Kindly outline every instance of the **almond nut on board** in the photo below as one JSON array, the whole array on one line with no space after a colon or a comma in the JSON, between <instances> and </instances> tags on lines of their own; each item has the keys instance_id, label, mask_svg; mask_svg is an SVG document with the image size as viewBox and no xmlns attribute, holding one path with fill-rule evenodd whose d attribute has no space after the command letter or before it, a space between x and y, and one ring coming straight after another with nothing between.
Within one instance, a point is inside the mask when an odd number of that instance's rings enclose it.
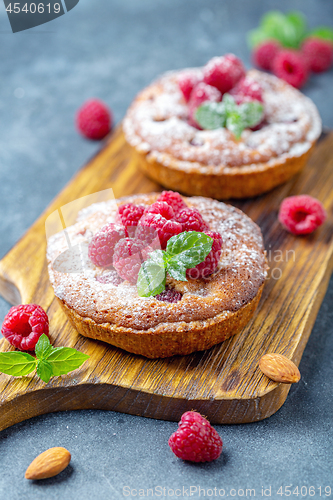
<instances>
[{"instance_id":1,"label":"almond nut on board","mask_svg":"<svg viewBox=\"0 0 333 500\"><path fill-rule=\"evenodd\" d=\"M259 366L261 370L265 375L271 379L276 382L289 384L298 382L300 380L301 376L297 366L290 360L286 357L280 354L276 353L269 353L262 356L259 362Z\"/></svg>"},{"instance_id":2,"label":"almond nut on board","mask_svg":"<svg viewBox=\"0 0 333 500\"><path fill-rule=\"evenodd\" d=\"M62 447L54 447L45 451L36 457L29 466L25 474L25 478L32 480L44 479L52 477L58 474L65 469L68 465L71 459L71 455L68 450Z\"/></svg>"}]
</instances>

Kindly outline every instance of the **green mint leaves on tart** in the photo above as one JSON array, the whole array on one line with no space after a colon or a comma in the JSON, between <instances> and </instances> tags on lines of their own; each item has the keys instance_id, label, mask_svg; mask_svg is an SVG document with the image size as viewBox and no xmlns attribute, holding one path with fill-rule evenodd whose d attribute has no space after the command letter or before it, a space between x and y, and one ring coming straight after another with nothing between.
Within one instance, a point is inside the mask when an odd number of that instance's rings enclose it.
<instances>
[{"instance_id":1,"label":"green mint leaves on tart","mask_svg":"<svg viewBox=\"0 0 333 500\"><path fill-rule=\"evenodd\" d=\"M233 133L237 139L239 139L244 129L255 126L262 120L264 111L263 104L258 101L247 102L237 105L233 97L229 94L224 94L222 102L217 103L213 102L206 102L199 106L195 113L195 118L199 124L204 129L214 129L222 127L225 127Z\"/></svg>"},{"instance_id":2,"label":"green mint leaves on tart","mask_svg":"<svg viewBox=\"0 0 333 500\"><path fill-rule=\"evenodd\" d=\"M44 333L39 339L36 345L35 350L36 358L27 353L14 351L8 352L0 352L0 372L10 375L17 376L25 376L36 370L39 377L47 384L51 377L66 374L80 367L85 360L89 358L89 356L74 349L75 348L60 347L54 348L47 337Z\"/></svg>"},{"instance_id":3,"label":"green mint leaves on tart","mask_svg":"<svg viewBox=\"0 0 333 500\"><path fill-rule=\"evenodd\" d=\"M186 274L186 270L194 267L205 260L211 250L213 242L212 238L204 233L193 231L186 232L186 231L170 238L167 244L166 250L155 250L149 254L149 259L142 264L138 276L137 285L138 295L142 297L154 296L164 291L166 282L166 275L167 271L174 279L181 281L187 281Z\"/></svg>"}]
</instances>

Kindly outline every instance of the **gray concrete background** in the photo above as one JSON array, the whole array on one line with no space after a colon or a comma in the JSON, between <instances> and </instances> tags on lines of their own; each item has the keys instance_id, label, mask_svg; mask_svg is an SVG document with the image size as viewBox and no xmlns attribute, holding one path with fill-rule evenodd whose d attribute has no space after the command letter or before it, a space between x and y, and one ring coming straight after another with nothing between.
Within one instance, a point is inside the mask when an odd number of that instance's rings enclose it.
<instances>
[{"instance_id":1,"label":"gray concrete background","mask_svg":"<svg viewBox=\"0 0 333 500\"><path fill-rule=\"evenodd\" d=\"M0 258L9 250L70 178L99 148L101 144L86 141L76 133L73 123L75 111L85 99L95 96L105 100L113 110L117 122L121 119L135 94L154 77L165 70L203 64L213 55L234 52L250 65L244 33L256 25L262 13L273 8L302 10L308 17L310 25L333 24L333 2L328 0L125 0L81 0L72 11L52 22L25 32L12 34L3 4L0 5L0 174ZM184 498L189 487L224 488L226 496L240 498L247 488L255 488L257 497L262 497L262 487L271 489L271 498L284 498L277 494L278 488L293 485L291 498L296 498L296 488L315 486L315 497L303 490L303 498L317 498L325 496L325 485L333 489L332 388L333 368L332 359L333 283L332 280L301 363L302 381L292 388L284 407L268 420L254 424L231 426L216 426L224 442L224 451L220 459L211 464L195 465L180 461L168 450L167 439L176 428L176 423L151 420L112 412L83 411L52 414L32 419L0 432L0 500L33 499L111 499L124 498L123 487L146 490L160 486L173 489L185 487ZM24 480L25 469L36 455L52 446L66 446L72 453L72 465L58 477L37 483ZM311 79L303 91L317 103L325 126L333 128L333 71ZM0 298L0 322L10 306ZM162 490L160 497L170 498L173 491ZM197 491L191 498L200 498Z\"/></svg>"}]
</instances>

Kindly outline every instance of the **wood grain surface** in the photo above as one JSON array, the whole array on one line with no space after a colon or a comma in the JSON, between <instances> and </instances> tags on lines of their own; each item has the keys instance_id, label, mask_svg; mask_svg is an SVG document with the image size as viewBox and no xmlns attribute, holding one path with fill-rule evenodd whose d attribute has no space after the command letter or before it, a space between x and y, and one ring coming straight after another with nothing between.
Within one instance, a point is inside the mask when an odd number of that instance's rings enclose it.
<instances>
[{"instance_id":1,"label":"wood grain surface","mask_svg":"<svg viewBox=\"0 0 333 500\"><path fill-rule=\"evenodd\" d=\"M18 378L0 374L0 430L36 415L55 411L92 408L112 410L166 420L178 420L184 411L194 409L205 415L214 423L239 423L256 421L268 417L279 409L286 398L291 385L274 383L264 376L258 366L259 359L264 353L277 352L285 355L298 365L327 287L333 264L332 225L331 212L333 200L333 133L328 134L319 144L304 171L282 186L267 194L255 199L240 201L234 203L256 221L262 229L271 268L257 312L251 322L240 334L209 350L186 356L152 360L131 354L103 343L82 337L71 327L54 296L48 280L46 258L45 218L52 212L69 202L87 194L112 187L116 198L134 193L156 191L162 189L138 171L120 128L109 138L102 150L74 177L48 208L0 263L0 293L12 304L35 302L45 307L50 320L50 333L54 346L70 346L88 354L90 358L81 368L65 376L53 378L47 385L32 374L26 377ZM302 193L311 194L322 201L329 214L326 224L310 236L296 237L283 230L277 219L278 209L283 197ZM0 351L12 350L7 341L3 338L0 342Z\"/></svg>"}]
</instances>

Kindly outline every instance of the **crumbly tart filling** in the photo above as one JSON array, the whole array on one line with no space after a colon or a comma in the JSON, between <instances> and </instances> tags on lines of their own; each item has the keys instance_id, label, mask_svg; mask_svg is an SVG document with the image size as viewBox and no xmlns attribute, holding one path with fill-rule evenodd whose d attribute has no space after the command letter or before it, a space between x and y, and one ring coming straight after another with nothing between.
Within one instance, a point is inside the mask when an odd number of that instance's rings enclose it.
<instances>
[{"instance_id":1,"label":"crumbly tart filling","mask_svg":"<svg viewBox=\"0 0 333 500\"><path fill-rule=\"evenodd\" d=\"M211 130L198 130L187 123L188 109L178 85L178 77L181 72L168 72L141 92L130 107L124 120L123 126L127 141L140 152L147 154L147 158L173 168L176 160L177 168L189 172L199 172L205 174L219 174L240 171L240 172L256 170L267 167L288 158L301 156L308 151L321 132L321 120L316 107L312 101L300 92L275 76L251 69L247 74L262 86L265 114L263 127L255 131L247 129L243 131L241 138L238 142L227 128ZM186 70L200 73L201 69L194 69Z\"/></svg>"},{"instance_id":2,"label":"crumbly tart filling","mask_svg":"<svg viewBox=\"0 0 333 500\"><path fill-rule=\"evenodd\" d=\"M197 208L210 226L211 230L220 232L223 239L223 251L217 271L207 278L182 282L168 278L167 285L182 293L182 299L175 303L162 302L152 297L144 298L138 296L136 286L116 278L113 270L97 268L89 259L87 250L89 239L105 224L114 221L118 205L113 201L99 203L81 211L75 224L66 229L73 248L80 248L80 257L71 263L66 236L63 232L53 235L48 242L47 254L49 265L49 277L56 296L83 318L90 318L100 324L108 323L120 327L143 331L158 331L170 327L180 330L193 321L209 322L217 316L237 311L256 296L266 277L266 259L261 230L250 218L236 208L214 200L200 197L184 198L188 206ZM118 200L118 204L129 202L150 205L157 199L158 193L147 195L137 195ZM61 259L66 264L65 269L76 272L61 272L56 264Z\"/></svg>"}]
</instances>

